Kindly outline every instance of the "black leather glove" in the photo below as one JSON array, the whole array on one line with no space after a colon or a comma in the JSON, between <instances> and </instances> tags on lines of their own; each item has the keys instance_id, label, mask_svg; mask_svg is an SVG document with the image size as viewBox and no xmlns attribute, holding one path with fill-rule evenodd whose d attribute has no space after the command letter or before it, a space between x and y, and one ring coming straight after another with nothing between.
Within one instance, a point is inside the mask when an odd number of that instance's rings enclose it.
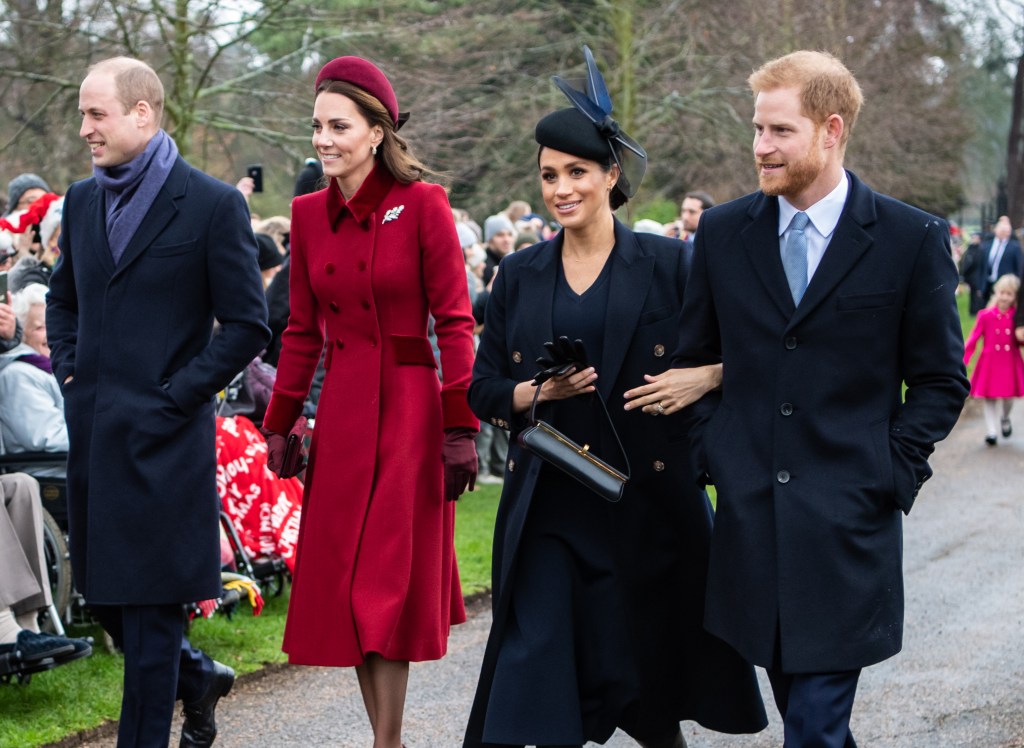
<instances>
[{"instance_id":1,"label":"black leather glove","mask_svg":"<svg viewBox=\"0 0 1024 748\"><path fill-rule=\"evenodd\" d=\"M582 340L571 341L565 336L560 336L557 341L543 343L549 355L540 357L535 361L542 369L534 376L534 383L538 385L555 376L562 376L573 370L580 371L588 367L587 356Z\"/></svg>"},{"instance_id":2,"label":"black leather glove","mask_svg":"<svg viewBox=\"0 0 1024 748\"><path fill-rule=\"evenodd\" d=\"M473 430L466 428L452 428L445 430L442 448L442 456L444 472L445 499L449 501L457 500L462 493L474 490L478 469L478 461Z\"/></svg>"}]
</instances>

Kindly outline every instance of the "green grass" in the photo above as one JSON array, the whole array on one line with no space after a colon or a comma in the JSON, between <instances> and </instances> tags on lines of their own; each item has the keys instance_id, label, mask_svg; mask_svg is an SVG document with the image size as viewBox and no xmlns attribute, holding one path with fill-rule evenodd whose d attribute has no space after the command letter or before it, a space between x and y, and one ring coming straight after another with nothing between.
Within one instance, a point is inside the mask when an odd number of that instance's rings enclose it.
<instances>
[{"instance_id":1,"label":"green grass","mask_svg":"<svg viewBox=\"0 0 1024 748\"><path fill-rule=\"evenodd\" d=\"M92 657L32 676L31 684L0 686L0 748L33 748L118 718L122 688L122 665L120 655L109 654L101 644L96 644ZM287 610L287 590L281 597L267 599L262 615L254 618L247 603L240 605L230 620L222 614L192 623L190 638L194 644L242 674L258 670L271 663L283 663L286 658L280 649ZM489 589L492 536L500 486L486 485L460 499L457 509L456 545L464 596ZM94 636L102 643L102 631L97 627L76 627L67 632L73 636Z\"/></svg>"},{"instance_id":2,"label":"green grass","mask_svg":"<svg viewBox=\"0 0 1024 748\"><path fill-rule=\"evenodd\" d=\"M458 561L463 594L467 596L490 588L490 574L493 531L501 485L480 485L472 492L461 497L457 506L456 531L456 554Z\"/></svg>"}]
</instances>

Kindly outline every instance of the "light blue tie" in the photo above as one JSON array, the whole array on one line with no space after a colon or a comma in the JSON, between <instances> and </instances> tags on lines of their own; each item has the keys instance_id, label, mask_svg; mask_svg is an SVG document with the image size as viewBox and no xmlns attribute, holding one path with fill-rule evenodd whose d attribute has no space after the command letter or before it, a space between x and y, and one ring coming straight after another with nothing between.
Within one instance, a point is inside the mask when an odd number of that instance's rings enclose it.
<instances>
[{"instance_id":1,"label":"light blue tie","mask_svg":"<svg viewBox=\"0 0 1024 748\"><path fill-rule=\"evenodd\" d=\"M792 219L789 228L789 236L782 250L782 261L794 302L798 306L806 289L808 282L807 242L805 234L805 229L809 221L807 214L803 212L797 212Z\"/></svg>"}]
</instances>

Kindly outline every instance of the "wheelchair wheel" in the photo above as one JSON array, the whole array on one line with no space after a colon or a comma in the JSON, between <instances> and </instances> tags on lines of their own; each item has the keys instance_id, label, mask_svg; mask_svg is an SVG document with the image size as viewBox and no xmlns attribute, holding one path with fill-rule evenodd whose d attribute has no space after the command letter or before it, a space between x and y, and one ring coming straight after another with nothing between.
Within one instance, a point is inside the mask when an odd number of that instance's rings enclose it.
<instances>
[{"instance_id":1,"label":"wheelchair wheel","mask_svg":"<svg viewBox=\"0 0 1024 748\"><path fill-rule=\"evenodd\" d=\"M63 531L49 512L43 509L43 535L45 560L51 588L53 603L60 616L64 617L69 609L72 592L72 577L70 557Z\"/></svg>"}]
</instances>

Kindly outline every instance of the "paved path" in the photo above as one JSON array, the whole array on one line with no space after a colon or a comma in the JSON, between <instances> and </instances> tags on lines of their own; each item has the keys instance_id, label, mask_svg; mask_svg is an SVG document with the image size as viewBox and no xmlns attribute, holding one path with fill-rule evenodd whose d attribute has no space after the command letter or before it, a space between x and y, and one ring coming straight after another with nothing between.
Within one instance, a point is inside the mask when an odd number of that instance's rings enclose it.
<instances>
[{"instance_id":1,"label":"paved path","mask_svg":"<svg viewBox=\"0 0 1024 748\"><path fill-rule=\"evenodd\" d=\"M864 672L853 717L854 732L862 748L1024 748L1024 420L1024 412L1018 414L1020 434L992 449L984 446L980 409L971 402L951 438L939 445L933 462L937 475L927 484L905 526L907 621L904 650L900 656ZM353 670L280 667L240 683L218 710L219 748L340 747L368 748L373 744L363 713ZM453 748L460 745L490 619L486 602L473 606L469 623L454 629L450 653L442 662L413 665L405 728L408 748ZM769 706L770 728L756 736L724 736L686 722L683 729L692 748L768 748L782 746L778 714ZM109 738L87 739L79 745L109 748L115 743ZM635 745L618 733L606 745L617 748ZM761 672L766 704L772 703Z\"/></svg>"}]
</instances>

